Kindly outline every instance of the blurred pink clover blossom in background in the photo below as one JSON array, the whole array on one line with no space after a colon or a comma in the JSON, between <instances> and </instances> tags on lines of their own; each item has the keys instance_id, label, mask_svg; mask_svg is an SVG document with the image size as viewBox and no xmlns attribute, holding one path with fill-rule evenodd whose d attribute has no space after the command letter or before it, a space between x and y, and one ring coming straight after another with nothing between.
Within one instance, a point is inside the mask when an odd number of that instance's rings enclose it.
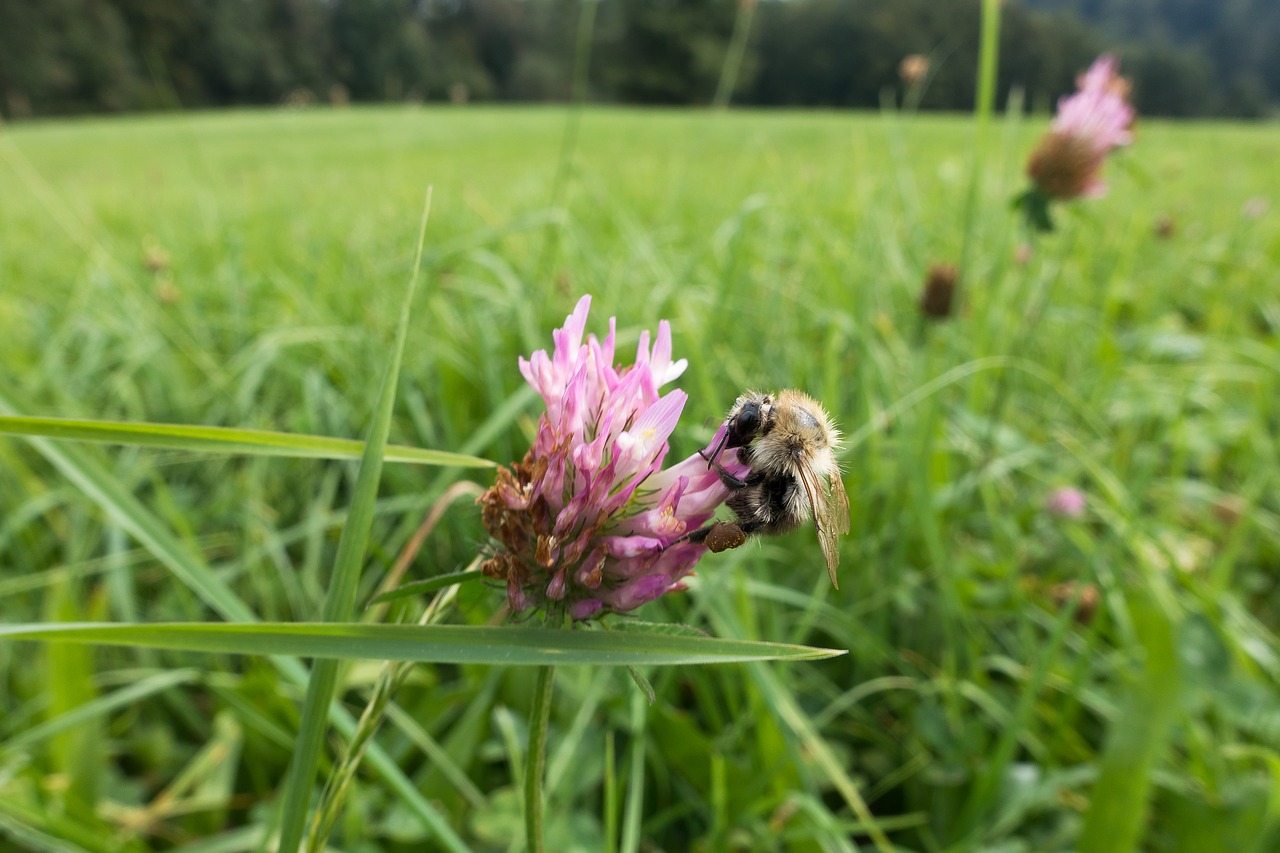
<instances>
[{"instance_id":1,"label":"blurred pink clover blossom in background","mask_svg":"<svg viewBox=\"0 0 1280 853\"><path fill-rule=\"evenodd\" d=\"M1134 141L1132 129L1136 114L1129 101L1131 87L1129 81L1118 74L1118 61L1113 57L1103 54L1077 80L1077 92L1061 99L1049 131L1041 140L1028 159L1026 170L1034 186L1017 200L1033 225L1040 230L1053 230L1048 215L1048 202L1098 197L1106 193L1106 186L1101 179L1101 171L1106 158L1113 151Z\"/></svg>"},{"instance_id":2,"label":"blurred pink clover blossom in background","mask_svg":"<svg viewBox=\"0 0 1280 853\"><path fill-rule=\"evenodd\" d=\"M1050 514L1060 518L1077 519L1084 517L1086 509L1086 496L1082 491L1073 487L1060 487L1050 492L1045 498L1045 508Z\"/></svg>"},{"instance_id":3,"label":"blurred pink clover blossom in background","mask_svg":"<svg viewBox=\"0 0 1280 853\"><path fill-rule=\"evenodd\" d=\"M562 328L553 331L554 352L539 351L518 363L523 377L541 395L546 406L532 446L522 461L499 470L496 483L478 499L486 528L496 543L495 553L481 565L485 576L505 584L508 604L514 615L537 610L581 620L633 609L686 586L682 583L707 548L680 539L707 521L727 495L727 489L698 453L663 471L669 440L688 398L678 388L661 395L658 389L682 375L687 361L672 361L670 324L660 321L656 341L643 331L633 364L615 366L616 319L603 340L585 333L591 298L583 295ZM725 460L728 470L742 476L747 469L736 460Z\"/></svg>"}]
</instances>

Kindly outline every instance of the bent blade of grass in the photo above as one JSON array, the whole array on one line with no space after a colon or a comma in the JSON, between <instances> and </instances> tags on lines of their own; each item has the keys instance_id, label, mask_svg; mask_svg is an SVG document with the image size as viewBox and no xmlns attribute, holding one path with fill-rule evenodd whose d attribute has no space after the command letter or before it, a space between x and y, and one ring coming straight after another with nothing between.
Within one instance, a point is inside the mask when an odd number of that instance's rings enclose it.
<instances>
[{"instance_id":1,"label":"bent blade of grass","mask_svg":"<svg viewBox=\"0 0 1280 853\"><path fill-rule=\"evenodd\" d=\"M1082 850L1117 853L1138 849L1147 817L1147 805L1155 764L1168 744L1178 712L1178 697L1182 684L1182 675L1174 639L1174 625L1152 594L1131 602L1132 618L1145 654L1142 677L1133 685L1124 708L1112 723L1101 762L1099 778L1093 787L1078 846Z\"/></svg>"},{"instance_id":2,"label":"bent blade of grass","mask_svg":"<svg viewBox=\"0 0 1280 853\"><path fill-rule=\"evenodd\" d=\"M367 606L371 606L403 598L429 594L449 586L481 579L483 575L480 570L467 570L437 576L418 581L407 583L379 595L370 600Z\"/></svg>"},{"instance_id":3,"label":"bent blade of grass","mask_svg":"<svg viewBox=\"0 0 1280 853\"><path fill-rule=\"evenodd\" d=\"M0 640L30 640L154 648L224 654L281 655L336 660L400 660L437 663L517 666L566 665L681 665L776 660L814 660L846 654L842 650L778 643L634 631L613 632L516 627L409 625L352 623L230 623L35 623L0 626Z\"/></svg>"},{"instance_id":4,"label":"bent blade of grass","mask_svg":"<svg viewBox=\"0 0 1280 853\"><path fill-rule=\"evenodd\" d=\"M191 668L161 672L142 679L110 694L101 696L73 708L40 724L7 738L0 746L0 751L14 750L40 741L56 734L81 725L86 721L100 718L120 708L136 704L144 698L179 685L200 680L200 674Z\"/></svg>"},{"instance_id":5,"label":"bent blade of grass","mask_svg":"<svg viewBox=\"0 0 1280 853\"><path fill-rule=\"evenodd\" d=\"M389 360L384 373L374 414L362 455L347 523L343 528L323 612L325 621L347 620L353 615L359 579L368 545L383 462L383 454L389 436L400 370L408 331L409 317L419 278L426 228L430 213L432 189L429 185L426 191L412 270L400 310ZM314 662L303 706L295 750L283 794L279 851L294 853L302 842L317 765L325 737L330 705L336 693L338 665L331 657Z\"/></svg>"},{"instance_id":6,"label":"bent blade of grass","mask_svg":"<svg viewBox=\"0 0 1280 853\"><path fill-rule=\"evenodd\" d=\"M1081 584L1069 602L1063 607L1027 678L1011 718L1001 728L1001 733L994 743L985 766L979 769L961 811L957 835L980 847L980 842L989 840L974 837L990 826L990 816L1004 799L998 792L1000 782L1006 775L1013 761L1021 738L1033 728L1033 716L1037 700L1054 663L1057 659L1072 623L1076 618L1084 588Z\"/></svg>"},{"instance_id":7,"label":"bent blade of grass","mask_svg":"<svg viewBox=\"0 0 1280 853\"><path fill-rule=\"evenodd\" d=\"M28 805L17 802L15 798L0 799L0 839L13 841L20 845L17 849L56 853L108 853L113 849L108 839L68 817L52 814ZM139 849L135 844L124 849L132 851Z\"/></svg>"},{"instance_id":8,"label":"bent blade of grass","mask_svg":"<svg viewBox=\"0 0 1280 853\"><path fill-rule=\"evenodd\" d=\"M864 824L875 848L882 853L893 853L893 846L871 812L856 783L845 768L845 756L837 756L815 726L813 720L772 670L760 663L750 663L748 670L773 713L795 736L805 755L813 761L839 793L857 819ZM725 633L741 633L741 626L737 625L725 603L718 599L708 610L718 631Z\"/></svg>"},{"instance_id":9,"label":"bent blade of grass","mask_svg":"<svg viewBox=\"0 0 1280 853\"><path fill-rule=\"evenodd\" d=\"M364 442L351 439L250 429L195 425L125 422L64 418L0 415L0 434L173 449L205 453L327 459L359 459L364 451ZM383 461L416 464L470 468L495 466L491 461L467 454L387 444L383 452Z\"/></svg>"},{"instance_id":10,"label":"bent blade of grass","mask_svg":"<svg viewBox=\"0 0 1280 853\"><path fill-rule=\"evenodd\" d=\"M750 671L764 695L770 699L775 713L793 732L806 752L835 788L853 813L864 826L876 849L882 853L890 853L894 849L860 792L857 783L846 770L843 758L837 755L828 743L814 727L812 721L796 702L793 696L769 669L759 664L753 664Z\"/></svg>"},{"instance_id":11,"label":"bent blade of grass","mask_svg":"<svg viewBox=\"0 0 1280 853\"><path fill-rule=\"evenodd\" d=\"M256 615L209 566L186 546L117 479L99 462L82 448L41 438L29 438L30 442L42 456L103 511L105 515L154 556L182 583L196 594L202 602L226 619L234 621L254 621ZM4 393L0 390L0 409L9 405Z\"/></svg>"},{"instance_id":12,"label":"bent blade of grass","mask_svg":"<svg viewBox=\"0 0 1280 853\"><path fill-rule=\"evenodd\" d=\"M888 407L874 413L863 426L849 434L842 442L841 458L846 458L873 435L884 430L915 406L966 378L986 371L1005 370L1017 370L1042 381L1058 393L1083 421L1100 436L1107 435L1104 421L1091 411L1068 386L1038 365L1028 361L1001 355L978 358L955 366L931 380L918 386Z\"/></svg>"},{"instance_id":13,"label":"bent blade of grass","mask_svg":"<svg viewBox=\"0 0 1280 853\"><path fill-rule=\"evenodd\" d=\"M420 750L428 763L442 775L447 782L470 807L478 811L487 808L486 796L467 775L466 770L459 764L445 747L427 732L420 721L392 702L387 709L387 716L396 725L400 732Z\"/></svg>"}]
</instances>

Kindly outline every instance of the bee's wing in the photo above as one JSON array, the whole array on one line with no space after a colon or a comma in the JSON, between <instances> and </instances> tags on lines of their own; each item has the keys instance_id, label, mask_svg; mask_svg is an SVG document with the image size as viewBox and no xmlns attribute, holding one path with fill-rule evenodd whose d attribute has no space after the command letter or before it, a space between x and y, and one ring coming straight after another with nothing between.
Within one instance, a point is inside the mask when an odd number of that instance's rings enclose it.
<instances>
[{"instance_id":1,"label":"bee's wing","mask_svg":"<svg viewBox=\"0 0 1280 853\"><path fill-rule=\"evenodd\" d=\"M834 470L826 483L818 472L811 467L799 466L800 480L813 510L813 519L833 587L838 588L837 569L839 562L838 537L848 532L850 527L849 502L838 469Z\"/></svg>"}]
</instances>

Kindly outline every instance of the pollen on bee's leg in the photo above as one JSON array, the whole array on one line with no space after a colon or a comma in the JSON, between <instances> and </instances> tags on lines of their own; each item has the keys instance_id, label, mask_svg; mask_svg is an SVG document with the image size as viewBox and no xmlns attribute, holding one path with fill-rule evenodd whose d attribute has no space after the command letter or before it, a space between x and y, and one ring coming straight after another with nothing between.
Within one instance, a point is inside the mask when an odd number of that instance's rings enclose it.
<instances>
[{"instance_id":1,"label":"pollen on bee's leg","mask_svg":"<svg viewBox=\"0 0 1280 853\"><path fill-rule=\"evenodd\" d=\"M712 553L718 553L739 547L746 541L747 535L738 524L717 521L710 526L704 539L704 543Z\"/></svg>"}]
</instances>

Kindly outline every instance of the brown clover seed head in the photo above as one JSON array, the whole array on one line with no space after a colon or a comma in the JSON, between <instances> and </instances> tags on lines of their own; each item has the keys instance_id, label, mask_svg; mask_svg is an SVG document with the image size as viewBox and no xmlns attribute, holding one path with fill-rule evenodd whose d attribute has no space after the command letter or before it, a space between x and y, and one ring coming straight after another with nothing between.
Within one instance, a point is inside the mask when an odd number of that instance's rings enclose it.
<instances>
[{"instance_id":1,"label":"brown clover seed head","mask_svg":"<svg viewBox=\"0 0 1280 853\"><path fill-rule=\"evenodd\" d=\"M1080 584L1076 581L1067 581L1055 585L1049 589L1049 593L1052 600L1059 609L1064 608L1070 604L1072 600L1078 598L1074 615L1075 621L1081 624L1089 624L1093 619L1101 602L1101 596L1098 587L1091 583Z\"/></svg>"},{"instance_id":2,"label":"brown clover seed head","mask_svg":"<svg viewBox=\"0 0 1280 853\"><path fill-rule=\"evenodd\" d=\"M921 313L928 318L944 319L952 315L954 295L959 273L955 265L949 264L935 264L930 267L921 296L919 306Z\"/></svg>"},{"instance_id":3,"label":"brown clover seed head","mask_svg":"<svg viewBox=\"0 0 1280 853\"><path fill-rule=\"evenodd\" d=\"M1248 505L1244 499L1234 495L1224 495L1212 503L1212 511L1215 518L1220 522L1228 527L1233 526L1240 521L1247 511Z\"/></svg>"},{"instance_id":4,"label":"brown clover seed head","mask_svg":"<svg viewBox=\"0 0 1280 853\"><path fill-rule=\"evenodd\" d=\"M910 54L903 58L898 67L898 72L902 82L908 86L913 86L923 82L929 71L930 66L929 59L921 54Z\"/></svg>"},{"instance_id":5,"label":"brown clover seed head","mask_svg":"<svg viewBox=\"0 0 1280 853\"><path fill-rule=\"evenodd\" d=\"M154 274L158 274L167 271L170 265L170 256L166 251L158 246L147 246L143 256L143 263L147 270Z\"/></svg>"},{"instance_id":6,"label":"brown clover seed head","mask_svg":"<svg viewBox=\"0 0 1280 853\"><path fill-rule=\"evenodd\" d=\"M1027 164L1027 174L1042 192L1052 198L1065 200L1078 198L1086 194L1096 180L1106 151L1101 151L1085 137L1063 132L1053 132L1046 135L1031 155Z\"/></svg>"}]
</instances>

